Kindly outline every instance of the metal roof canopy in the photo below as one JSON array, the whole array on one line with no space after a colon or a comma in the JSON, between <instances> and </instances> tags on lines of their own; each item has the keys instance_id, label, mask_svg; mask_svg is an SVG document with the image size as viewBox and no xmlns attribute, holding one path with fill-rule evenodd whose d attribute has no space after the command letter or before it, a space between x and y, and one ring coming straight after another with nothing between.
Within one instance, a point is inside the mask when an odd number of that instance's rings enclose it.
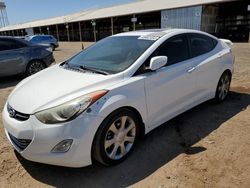
<instances>
[{"instance_id":1,"label":"metal roof canopy","mask_svg":"<svg viewBox=\"0 0 250 188\"><path fill-rule=\"evenodd\" d=\"M89 20L105 18L112 17L122 16L134 14L144 13L163 10L192 6L210 4L217 3L221 3L231 1L236 1L234 0L145 0L141 1L108 7L97 9L91 9L63 16L56 17L40 20L25 23L21 24L11 25L0 29L0 32L5 31L21 29L29 28L46 26L58 24L63 24L81 21L85 21Z\"/></svg>"}]
</instances>

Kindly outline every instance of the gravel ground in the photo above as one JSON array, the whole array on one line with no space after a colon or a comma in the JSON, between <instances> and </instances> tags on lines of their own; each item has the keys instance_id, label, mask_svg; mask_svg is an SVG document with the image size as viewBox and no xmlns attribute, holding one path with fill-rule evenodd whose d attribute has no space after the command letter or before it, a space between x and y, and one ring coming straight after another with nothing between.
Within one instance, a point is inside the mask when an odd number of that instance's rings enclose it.
<instances>
[{"instance_id":1,"label":"gravel ground","mask_svg":"<svg viewBox=\"0 0 250 188\"><path fill-rule=\"evenodd\" d=\"M1 117L0 118L0 187L114 187L177 187L250 187L250 85L250 44L244 43L234 45L234 52L236 56L235 71L233 78L230 95L227 101L221 104L215 104L212 102L206 102L166 123L150 133L144 139L140 141L132 155L125 161L121 164L113 167L106 167L96 164L88 167L77 169L65 168L35 163L26 160L16 153L8 142L4 134ZM19 76L5 78L0 80L0 111L2 111L3 106L9 94L17 83L23 78ZM55 51L56 62L60 62L81 50L82 43L61 43L60 48ZM90 43L84 43L84 47L90 45Z\"/></svg>"}]
</instances>

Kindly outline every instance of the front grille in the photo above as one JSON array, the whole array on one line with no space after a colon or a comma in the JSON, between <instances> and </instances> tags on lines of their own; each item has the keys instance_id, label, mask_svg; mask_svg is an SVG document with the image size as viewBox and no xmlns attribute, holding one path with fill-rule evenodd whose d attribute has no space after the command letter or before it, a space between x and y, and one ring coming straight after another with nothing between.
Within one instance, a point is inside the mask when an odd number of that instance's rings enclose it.
<instances>
[{"instance_id":1,"label":"front grille","mask_svg":"<svg viewBox=\"0 0 250 188\"><path fill-rule=\"evenodd\" d=\"M9 136L10 140L11 138L12 143L16 145L16 147L18 147L21 151L25 149L31 142L33 140L27 139L19 139L15 137L9 133L8 132Z\"/></svg>"},{"instance_id":2,"label":"front grille","mask_svg":"<svg viewBox=\"0 0 250 188\"><path fill-rule=\"evenodd\" d=\"M7 109L10 117L15 119L19 121L25 121L29 119L30 115L19 112L14 109L9 105L7 105Z\"/></svg>"}]
</instances>

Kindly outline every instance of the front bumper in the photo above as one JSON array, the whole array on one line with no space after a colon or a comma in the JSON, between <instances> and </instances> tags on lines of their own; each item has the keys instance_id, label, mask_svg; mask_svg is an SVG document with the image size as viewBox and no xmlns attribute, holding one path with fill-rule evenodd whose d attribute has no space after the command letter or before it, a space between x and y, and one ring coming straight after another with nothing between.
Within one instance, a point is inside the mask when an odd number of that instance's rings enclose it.
<instances>
[{"instance_id":1,"label":"front bumper","mask_svg":"<svg viewBox=\"0 0 250 188\"><path fill-rule=\"evenodd\" d=\"M89 115L84 113L73 121L62 124L52 125L46 125L37 120L35 116L32 114L28 120L22 122L17 120L10 117L5 105L3 112L3 123L5 130L6 135L8 139L15 149L25 158L31 161L61 166L74 167L81 167L90 165L92 163L91 158L91 149L93 140L96 132L99 126L103 120L103 118L96 116ZM73 139L73 143L70 148L68 152L64 153L52 153L51 150L60 142L66 139ZM23 140L30 140L30 142L25 149L21 149L15 142L11 136L22 141Z\"/></svg>"},{"instance_id":2,"label":"front bumper","mask_svg":"<svg viewBox=\"0 0 250 188\"><path fill-rule=\"evenodd\" d=\"M55 62L55 57L54 59L53 53L50 53L49 55L42 59L43 61L43 63L44 61L47 67L48 67L53 63Z\"/></svg>"},{"instance_id":3,"label":"front bumper","mask_svg":"<svg viewBox=\"0 0 250 188\"><path fill-rule=\"evenodd\" d=\"M59 47L59 43L56 43L54 44L56 49L57 48Z\"/></svg>"}]
</instances>

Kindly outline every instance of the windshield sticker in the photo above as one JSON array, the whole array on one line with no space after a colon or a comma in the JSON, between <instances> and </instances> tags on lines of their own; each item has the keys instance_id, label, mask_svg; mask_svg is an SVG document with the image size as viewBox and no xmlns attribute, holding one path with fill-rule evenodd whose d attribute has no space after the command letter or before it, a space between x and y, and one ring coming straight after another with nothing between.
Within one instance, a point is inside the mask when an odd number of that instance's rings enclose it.
<instances>
[{"instance_id":1,"label":"windshield sticker","mask_svg":"<svg viewBox=\"0 0 250 188\"><path fill-rule=\"evenodd\" d=\"M164 32L157 32L159 33L154 33L139 37L138 39L143 40L154 40L155 41L162 37L167 33Z\"/></svg>"}]
</instances>

